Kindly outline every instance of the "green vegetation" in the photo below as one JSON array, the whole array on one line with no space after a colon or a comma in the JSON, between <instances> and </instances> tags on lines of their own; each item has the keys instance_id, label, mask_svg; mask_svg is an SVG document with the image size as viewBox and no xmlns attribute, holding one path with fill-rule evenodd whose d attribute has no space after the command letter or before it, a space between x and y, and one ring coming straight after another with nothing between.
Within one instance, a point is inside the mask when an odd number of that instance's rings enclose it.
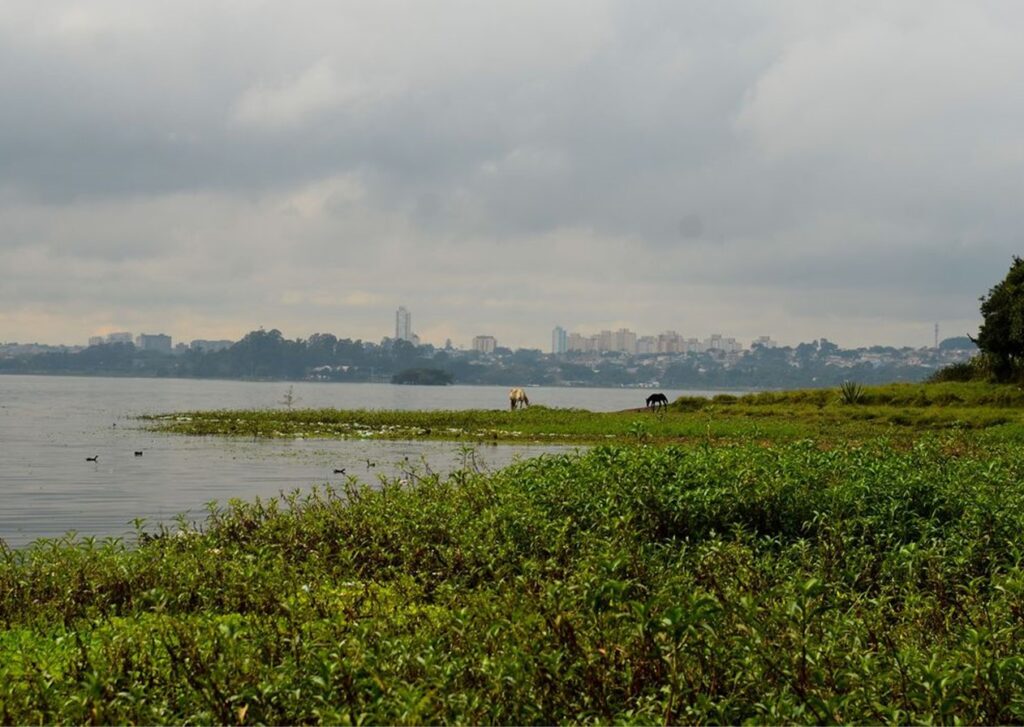
<instances>
[{"instance_id":1,"label":"green vegetation","mask_svg":"<svg viewBox=\"0 0 1024 727\"><path fill-rule=\"evenodd\" d=\"M167 415L149 422L168 431L243 436L417 436L461 439L528 438L600 442L583 453L535 458L491 474L465 468L444 479L426 471L372 488L358 484L212 509L206 523L147 533L140 522L136 542L63 539L12 552L0 546L0 720L4 723L543 723L936 722L1007 723L1024 721L1024 662L1017 645L1024 636L1024 428L1024 390L972 382L858 388L854 399L837 389L676 400L665 413L633 411L606 414L535 407L520 411L402 412L288 410Z\"/></svg>"},{"instance_id":2,"label":"green vegetation","mask_svg":"<svg viewBox=\"0 0 1024 727\"><path fill-rule=\"evenodd\" d=\"M645 410L604 413L533 406L524 410L415 411L341 410L263 410L187 412L150 417L148 425L161 431L197 435L416 439L421 438L478 441L532 441L578 443L636 442L635 423L643 422L644 441L667 443L718 441L791 441L811 437L827 443L859 442L882 435L904 441L928 430L999 428L1024 435L1024 392L1017 387L971 382L935 384L898 384L870 387L853 384L851 390L817 389L788 392L766 392L744 396L719 395L712 399L680 398L661 414Z\"/></svg>"},{"instance_id":3,"label":"green vegetation","mask_svg":"<svg viewBox=\"0 0 1024 727\"><path fill-rule=\"evenodd\" d=\"M492 475L462 471L443 481L431 475L376 490L358 487L213 511L205 530L142 536L136 548L114 541L41 543L24 552L0 551L0 716L3 723L303 723L328 723L785 722L1018 722L1024 719L1024 663L1017 645L1024 636L1024 490L1024 453L1018 448L954 430L922 437L904 449L883 438L855 447L824 449L816 442L685 447L601 446L581 455L535 458ZM659 420L652 417L632 429L636 441Z\"/></svg>"},{"instance_id":4,"label":"green vegetation","mask_svg":"<svg viewBox=\"0 0 1024 727\"><path fill-rule=\"evenodd\" d=\"M1006 277L990 289L987 295L982 296L980 310L983 320L976 339L969 339L977 345L979 352L968 361L950 364L934 372L927 380L933 383L979 381L1024 384L1024 259L1014 256ZM952 345L963 346L962 341L946 340Z\"/></svg>"},{"instance_id":5,"label":"green vegetation","mask_svg":"<svg viewBox=\"0 0 1024 727\"><path fill-rule=\"evenodd\" d=\"M1010 269L1004 279L991 288L988 294L982 298L981 311L983 321L977 339L978 346L991 362L993 371L997 379L1005 381L1024 376L1024 278L1024 260L1014 255Z\"/></svg>"},{"instance_id":6,"label":"green vegetation","mask_svg":"<svg viewBox=\"0 0 1024 727\"><path fill-rule=\"evenodd\" d=\"M864 395L863 387L859 383L850 381L844 381L840 387L841 399L844 404L857 404L862 403Z\"/></svg>"},{"instance_id":7,"label":"green vegetation","mask_svg":"<svg viewBox=\"0 0 1024 727\"><path fill-rule=\"evenodd\" d=\"M538 457L491 474L466 469L443 479L428 471L370 489L351 480L346 488L211 509L205 525L138 533L137 542L63 539L12 552L0 540L0 722L7 723L742 723L922 722L1017 723L1024 721L1024 660L1017 645L1024 636L1024 390L983 382L992 375L1007 380L1024 359L1024 263L1016 257L1009 276L983 299L982 358L941 373L928 385L863 386L848 380L838 388L678 400L662 411L592 412L534 407L519 411L414 412L298 410L290 388L279 411L194 412L151 417L147 425L166 432L221 436L422 437L469 440L529 439L599 443L583 454ZM297 369L313 348L335 357L343 341L315 336L315 346L286 345L276 331L251 334L221 357L226 363L260 348L276 370Z\"/></svg>"},{"instance_id":8,"label":"green vegetation","mask_svg":"<svg viewBox=\"0 0 1024 727\"><path fill-rule=\"evenodd\" d=\"M398 384L431 385L447 385L453 383L453 376L449 373L440 369L425 367L406 369L395 374L391 379L391 383Z\"/></svg>"}]
</instances>

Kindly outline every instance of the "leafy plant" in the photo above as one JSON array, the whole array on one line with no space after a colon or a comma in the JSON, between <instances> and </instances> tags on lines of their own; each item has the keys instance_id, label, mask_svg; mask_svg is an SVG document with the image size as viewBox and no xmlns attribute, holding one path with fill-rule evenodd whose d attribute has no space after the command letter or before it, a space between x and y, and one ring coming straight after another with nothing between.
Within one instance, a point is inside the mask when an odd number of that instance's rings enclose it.
<instances>
[{"instance_id":1,"label":"leafy plant","mask_svg":"<svg viewBox=\"0 0 1024 727\"><path fill-rule=\"evenodd\" d=\"M650 438L650 431L647 422L638 418L630 424L627 430L627 434L639 443L647 442Z\"/></svg>"},{"instance_id":2,"label":"leafy plant","mask_svg":"<svg viewBox=\"0 0 1024 727\"><path fill-rule=\"evenodd\" d=\"M844 381L840 387L841 401L845 404L851 405L855 404L859 404L863 402L865 398L865 391L863 386L858 383L851 381Z\"/></svg>"}]
</instances>

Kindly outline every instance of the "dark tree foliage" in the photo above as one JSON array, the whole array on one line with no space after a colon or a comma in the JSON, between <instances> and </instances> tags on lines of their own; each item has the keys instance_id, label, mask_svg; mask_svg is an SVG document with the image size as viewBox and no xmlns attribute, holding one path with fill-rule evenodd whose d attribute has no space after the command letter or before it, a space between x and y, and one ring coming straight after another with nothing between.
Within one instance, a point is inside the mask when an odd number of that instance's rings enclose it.
<instances>
[{"instance_id":1,"label":"dark tree foliage","mask_svg":"<svg viewBox=\"0 0 1024 727\"><path fill-rule=\"evenodd\" d=\"M1010 378L1024 359L1024 260L1014 255L1010 269L1003 280L991 288L988 294L980 299L983 322L975 341L980 349L990 357L996 377L1002 380Z\"/></svg>"},{"instance_id":2,"label":"dark tree foliage","mask_svg":"<svg viewBox=\"0 0 1024 727\"><path fill-rule=\"evenodd\" d=\"M392 376L391 382L397 384L434 385L447 385L453 383L453 378L451 374L443 370L425 367L403 370Z\"/></svg>"}]
</instances>

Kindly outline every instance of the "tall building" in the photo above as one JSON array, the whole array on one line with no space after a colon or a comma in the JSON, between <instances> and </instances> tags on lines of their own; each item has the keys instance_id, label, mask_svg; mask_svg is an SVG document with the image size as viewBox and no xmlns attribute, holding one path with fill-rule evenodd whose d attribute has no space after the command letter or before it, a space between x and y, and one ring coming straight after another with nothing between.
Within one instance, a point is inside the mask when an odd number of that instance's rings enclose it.
<instances>
[{"instance_id":1,"label":"tall building","mask_svg":"<svg viewBox=\"0 0 1024 727\"><path fill-rule=\"evenodd\" d=\"M105 342L102 336L93 336L88 338L88 346L96 346L101 345Z\"/></svg>"},{"instance_id":2,"label":"tall building","mask_svg":"<svg viewBox=\"0 0 1024 727\"><path fill-rule=\"evenodd\" d=\"M591 350L589 338L582 335L576 332L572 332L568 336L567 350L572 351L583 352Z\"/></svg>"},{"instance_id":3,"label":"tall building","mask_svg":"<svg viewBox=\"0 0 1024 727\"><path fill-rule=\"evenodd\" d=\"M568 348L568 335L565 329L560 326L556 326L552 332L552 354L563 354L567 352Z\"/></svg>"},{"instance_id":4,"label":"tall building","mask_svg":"<svg viewBox=\"0 0 1024 727\"><path fill-rule=\"evenodd\" d=\"M735 353L741 351L743 347L734 337L725 337L720 334L712 334L709 338L705 340L704 345L705 349L709 351L722 351L728 353Z\"/></svg>"},{"instance_id":5,"label":"tall building","mask_svg":"<svg viewBox=\"0 0 1024 727\"><path fill-rule=\"evenodd\" d=\"M668 330L658 335L657 353L679 353L683 352L683 338L675 330Z\"/></svg>"},{"instance_id":6,"label":"tall building","mask_svg":"<svg viewBox=\"0 0 1024 727\"><path fill-rule=\"evenodd\" d=\"M404 306L400 306L396 312L395 339L406 341L412 341L413 336L412 329L412 317L411 312L407 310Z\"/></svg>"},{"instance_id":7,"label":"tall building","mask_svg":"<svg viewBox=\"0 0 1024 727\"><path fill-rule=\"evenodd\" d=\"M628 329L622 328L615 332L612 337L612 350L632 354L636 353L637 345L637 334Z\"/></svg>"},{"instance_id":8,"label":"tall building","mask_svg":"<svg viewBox=\"0 0 1024 727\"><path fill-rule=\"evenodd\" d=\"M141 333L136 337L135 344L138 349L144 351L152 351L162 353L171 353L172 347L172 340L170 336L165 334L147 334Z\"/></svg>"},{"instance_id":9,"label":"tall building","mask_svg":"<svg viewBox=\"0 0 1024 727\"><path fill-rule=\"evenodd\" d=\"M106 343L133 343L133 338L131 332L116 332L108 334L105 338Z\"/></svg>"},{"instance_id":10,"label":"tall building","mask_svg":"<svg viewBox=\"0 0 1024 727\"><path fill-rule=\"evenodd\" d=\"M478 335L473 338L472 345L473 350L483 353L494 353L497 346L497 343L495 337L487 335Z\"/></svg>"},{"instance_id":11,"label":"tall building","mask_svg":"<svg viewBox=\"0 0 1024 727\"><path fill-rule=\"evenodd\" d=\"M658 339L653 336L643 336L638 338L636 344L636 354L653 354L658 352Z\"/></svg>"}]
</instances>

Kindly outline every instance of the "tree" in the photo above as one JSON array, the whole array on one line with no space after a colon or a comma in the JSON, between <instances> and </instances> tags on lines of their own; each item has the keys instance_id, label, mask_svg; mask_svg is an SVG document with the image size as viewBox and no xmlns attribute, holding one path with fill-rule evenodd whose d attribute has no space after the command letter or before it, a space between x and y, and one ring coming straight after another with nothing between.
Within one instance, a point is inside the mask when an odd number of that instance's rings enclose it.
<instances>
[{"instance_id":1,"label":"tree","mask_svg":"<svg viewBox=\"0 0 1024 727\"><path fill-rule=\"evenodd\" d=\"M1008 379L1024 358L1024 260L1014 255L1010 269L1003 280L990 289L989 293L981 298L980 308L983 319L977 338L973 339L980 349L991 358L995 375L1002 380Z\"/></svg>"}]
</instances>

